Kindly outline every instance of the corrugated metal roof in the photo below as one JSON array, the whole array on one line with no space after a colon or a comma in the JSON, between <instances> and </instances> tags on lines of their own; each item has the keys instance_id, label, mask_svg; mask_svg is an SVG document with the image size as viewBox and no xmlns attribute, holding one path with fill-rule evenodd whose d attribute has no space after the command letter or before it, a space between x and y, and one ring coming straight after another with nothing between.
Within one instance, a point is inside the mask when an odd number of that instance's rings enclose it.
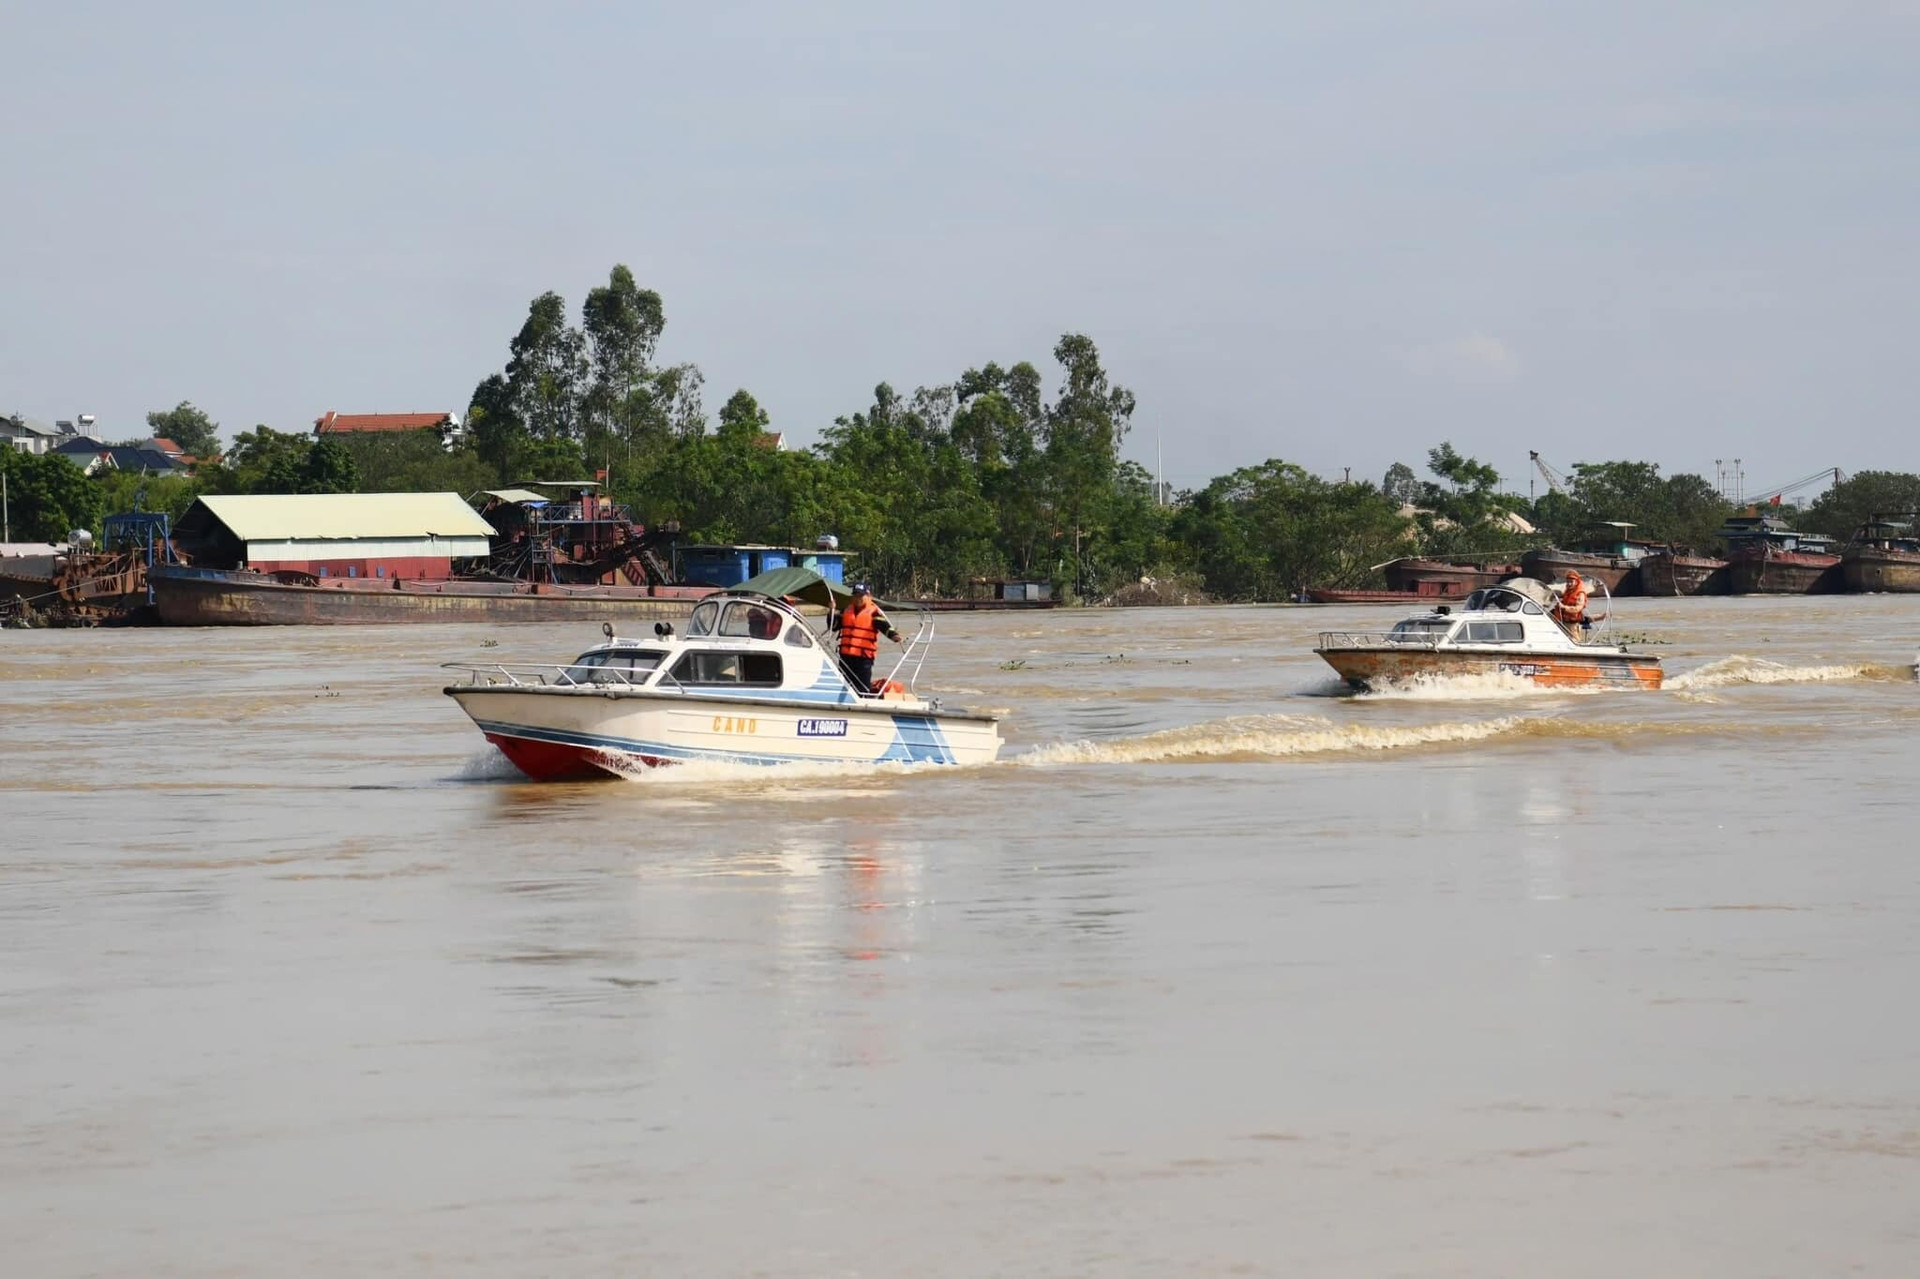
<instances>
[{"instance_id":1,"label":"corrugated metal roof","mask_svg":"<svg viewBox=\"0 0 1920 1279\"><path fill-rule=\"evenodd\" d=\"M511 488L499 490L486 490L484 495L515 503L524 503L547 504L552 500L528 489Z\"/></svg>"},{"instance_id":2,"label":"corrugated metal roof","mask_svg":"<svg viewBox=\"0 0 1920 1279\"><path fill-rule=\"evenodd\" d=\"M489 536L493 528L453 492L429 493L278 495L205 495L196 500L242 541L475 536Z\"/></svg>"}]
</instances>

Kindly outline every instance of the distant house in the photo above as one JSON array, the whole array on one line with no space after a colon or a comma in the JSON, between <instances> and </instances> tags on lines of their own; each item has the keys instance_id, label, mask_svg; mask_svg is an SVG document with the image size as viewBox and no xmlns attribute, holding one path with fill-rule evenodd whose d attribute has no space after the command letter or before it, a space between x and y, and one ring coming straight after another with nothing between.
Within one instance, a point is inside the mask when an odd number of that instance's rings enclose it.
<instances>
[{"instance_id":1,"label":"distant house","mask_svg":"<svg viewBox=\"0 0 1920 1279\"><path fill-rule=\"evenodd\" d=\"M142 445L109 445L93 437L79 436L68 439L50 451L82 469L85 474L92 476L109 469L156 475L177 474L186 468L162 451Z\"/></svg>"},{"instance_id":2,"label":"distant house","mask_svg":"<svg viewBox=\"0 0 1920 1279\"><path fill-rule=\"evenodd\" d=\"M782 452L788 450L783 431L759 432L752 441L755 447L770 451Z\"/></svg>"},{"instance_id":3,"label":"distant house","mask_svg":"<svg viewBox=\"0 0 1920 1279\"><path fill-rule=\"evenodd\" d=\"M459 430L459 419L451 412L381 413L369 414L345 414L329 411L314 421L314 431L317 436L433 430L446 434Z\"/></svg>"},{"instance_id":4,"label":"distant house","mask_svg":"<svg viewBox=\"0 0 1920 1279\"><path fill-rule=\"evenodd\" d=\"M36 454L48 453L62 438L57 428L18 414L11 416L0 416L0 440L4 440L21 451Z\"/></svg>"}]
</instances>

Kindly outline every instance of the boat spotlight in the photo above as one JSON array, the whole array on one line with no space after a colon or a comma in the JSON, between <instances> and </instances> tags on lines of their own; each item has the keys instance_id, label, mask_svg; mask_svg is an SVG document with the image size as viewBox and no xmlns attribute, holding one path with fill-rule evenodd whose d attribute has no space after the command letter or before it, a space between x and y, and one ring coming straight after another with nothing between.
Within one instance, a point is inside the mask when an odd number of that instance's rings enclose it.
<instances>
[{"instance_id":1,"label":"boat spotlight","mask_svg":"<svg viewBox=\"0 0 1920 1279\"><path fill-rule=\"evenodd\" d=\"M674 633L674 627L670 622L656 622L654 626L654 632L658 638L665 639L671 637Z\"/></svg>"},{"instance_id":2,"label":"boat spotlight","mask_svg":"<svg viewBox=\"0 0 1920 1279\"><path fill-rule=\"evenodd\" d=\"M603 635L610 640L615 636L614 628L611 622L603 622Z\"/></svg>"}]
</instances>

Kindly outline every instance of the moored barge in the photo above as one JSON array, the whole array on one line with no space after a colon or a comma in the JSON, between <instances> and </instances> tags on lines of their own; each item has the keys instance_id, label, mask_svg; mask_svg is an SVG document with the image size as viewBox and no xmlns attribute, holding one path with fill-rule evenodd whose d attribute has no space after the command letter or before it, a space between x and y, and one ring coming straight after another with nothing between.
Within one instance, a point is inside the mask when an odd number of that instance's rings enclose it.
<instances>
[{"instance_id":1,"label":"moored barge","mask_svg":"<svg viewBox=\"0 0 1920 1279\"><path fill-rule=\"evenodd\" d=\"M1652 544L1628 536L1628 531L1635 526L1629 522L1607 521L1598 526L1595 532L1577 541L1569 548L1550 547L1527 551L1520 562L1525 576L1544 583L1562 582L1570 571L1577 571L1587 582L1600 582L1611 596L1636 593L1640 586L1638 567L1653 548Z\"/></svg>"},{"instance_id":2,"label":"moored barge","mask_svg":"<svg viewBox=\"0 0 1920 1279\"><path fill-rule=\"evenodd\" d=\"M1842 588L1841 556L1832 550L1832 538L1792 530L1783 519L1769 514L1756 514L1751 507L1745 515L1730 518L1720 534L1728 544L1729 584L1732 594L1804 594L1836 592Z\"/></svg>"},{"instance_id":3,"label":"moored barge","mask_svg":"<svg viewBox=\"0 0 1920 1279\"><path fill-rule=\"evenodd\" d=\"M1875 514L1856 531L1841 556L1843 582L1848 591L1862 592L1920 593L1920 541L1911 522L1895 520Z\"/></svg>"},{"instance_id":4,"label":"moored barge","mask_svg":"<svg viewBox=\"0 0 1920 1279\"><path fill-rule=\"evenodd\" d=\"M1639 563L1640 593L1656 597L1672 597L1727 593L1729 589L1728 562L1724 559L1696 554L1686 547L1665 547L1647 554Z\"/></svg>"},{"instance_id":5,"label":"moored barge","mask_svg":"<svg viewBox=\"0 0 1920 1279\"><path fill-rule=\"evenodd\" d=\"M155 568L148 573L160 622L177 626L357 624L445 622L529 622L675 619L686 615L699 600L714 592L710 587L573 585L515 581L326 578L285 570L272 573L175 565Z\"/></svg>"},{"instance_id":6,"label":"moored barge","mask_svg":"<svg viewBox=\"0 0 1920 1279\"><path fill-rule=\"evenodd\" d=\"M1419 598L1455 599L1464 597L1478 587L1496 583L1520 572L1518 565L1496 559L1439 560L1415 557L1393 560L1380 568L1389 590L1413 595Z\"/></svg>"}]
</instances>

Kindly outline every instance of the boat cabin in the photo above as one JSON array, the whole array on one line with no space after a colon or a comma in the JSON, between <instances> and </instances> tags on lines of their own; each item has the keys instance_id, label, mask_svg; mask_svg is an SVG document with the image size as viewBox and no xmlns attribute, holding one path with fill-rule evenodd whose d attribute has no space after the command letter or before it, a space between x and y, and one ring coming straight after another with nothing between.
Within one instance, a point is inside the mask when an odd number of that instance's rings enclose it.
<instances>
[{"instance_id":1,"label":"boat cabin","mask_svg":"<svg viewBox=\"0 0 1920 1279\"><path fill-rule=\"evenodd\" d=\"M1466 597L1457 613L1442 604L1431 612L1414 615L1398 623L1385 637L1388 644L1441 648L1504 646L1556 649L1583 646L1583 642L1550 614L1557 601L1549 587L1533 579L1517 578L1501 584L1479 588Z\"/></svg>"},{"instance_id":2,"label":"boat cabin","mask_svg":"<svg viewBox=\"0 0 1920 1279\"><path fill-rule=\"evenodd\" d=\"M840 667L838 659L799 613L785 602L758 595L729 593L704 600L694 608L681 637L666 623L658 624L652 640L609 637L560 670L555 683L650 688L694 695L737 696L853 705L876 696L896 700L908 695L896 685L881 694L857 694Z\"/></svg>"},{"instance_id":3,"label":"boat cabin","mask_svg":"<svg viewBox=\"0 0 1920 1279\"><path fill-rule=\"evenodd\" d=\"M1876 514L1854 532L1850 543L1853 547L1914 553L1920 553L1920 534L1916 534L1913 523L1884 517Z\"/></svg>"},{"instance_id":4,"label":"boat cabin","mask_svg":"<svg viewBox=\"0 0 1920 1279\"><path fill-rule=\"evenodd\" d=\"M1635 563L1662 548L1659 544L1632 537L1630 531L1637 525L1623 521L1602 521L1594 524L1568 549L1577 553L1603 555Z\"/></svg>"},{"instance_id":5,"label":"boat cabin","mask_svg":"<svg viewBox=\"0 0 1920 1279\"><path fill-rule=\"evenodd\" d=\"M1770 514L1757 514L1750 510L1746 515L1730 517L1719 533L1731 552L1747 547L1767 546L1777 551L1796 551L1814 554L1831 554L1834 539L1822 535L1802 533L1789 527L1785 520Z\"/></svg>"}]
</instances>

